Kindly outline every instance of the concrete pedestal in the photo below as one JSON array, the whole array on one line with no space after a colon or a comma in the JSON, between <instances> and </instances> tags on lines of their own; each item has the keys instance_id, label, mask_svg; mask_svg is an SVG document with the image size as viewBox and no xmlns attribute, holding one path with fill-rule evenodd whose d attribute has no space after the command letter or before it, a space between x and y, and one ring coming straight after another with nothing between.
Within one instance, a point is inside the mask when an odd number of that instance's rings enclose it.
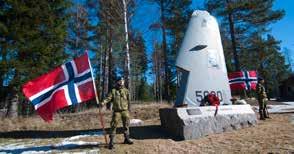
<instances>
[{"instance_id":1,"label":"concrete pedestal","mask_svg":"<svg viewBox=\"0 0 294 154\"><path fill-rule=\"evenodd\" d=\"M227 105L225 106L219 106L218 112L216 116L214 116L215 110L215 106L196 107L174 108L164 108L159 110L160 115L161 125L166 131L175 137L182 140L196 139L209 134L218 133L237 129L251 126L257 124L257 119L255 114L250 105Z\"/></svg>"}]
</instances>

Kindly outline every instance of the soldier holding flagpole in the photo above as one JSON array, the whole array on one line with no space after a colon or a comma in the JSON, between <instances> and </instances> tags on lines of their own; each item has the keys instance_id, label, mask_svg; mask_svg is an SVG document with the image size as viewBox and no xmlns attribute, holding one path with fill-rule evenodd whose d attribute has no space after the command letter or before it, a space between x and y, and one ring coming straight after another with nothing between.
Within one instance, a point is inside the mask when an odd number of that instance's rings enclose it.
<instances>
[{"instance_id":1,"label":"soldier holding flagpole","mask_svg":"<svg viewBox=\"0 0 294 154\"><path fill-rule=\"evenodd\" d=\"M113 111L111 123L110 122L111 127L110 134L109 149L113 149L114 147L114 138L116 133L116 129L118 124L119 118L121 117L123 124L124 138L125 136L124 144L133 144L129 137L129 118L130 102L129 93L128 89L124 86L124 79L120 77L116 80L116 87L111 90L107 97L103 100L101 104L104 105L108 103L112 103L112 109Z\"/></svg>"}]
</instances>

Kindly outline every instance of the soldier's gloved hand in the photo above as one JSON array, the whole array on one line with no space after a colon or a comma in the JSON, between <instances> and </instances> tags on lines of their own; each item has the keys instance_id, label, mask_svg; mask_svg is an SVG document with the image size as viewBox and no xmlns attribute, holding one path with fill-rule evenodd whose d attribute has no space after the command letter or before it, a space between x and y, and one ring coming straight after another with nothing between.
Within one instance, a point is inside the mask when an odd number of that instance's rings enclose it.
<instances>
[{"instance_id":1,"label":"soldier's gloved hand","mask_svg":"<svg viewBox=\"0 0 294 154\"><path fill-rule=\"evenodd\" d=\"M96 104L98 108L102 108L104 106L100 103Z\"/></svg>"},{"instance_id":2,"label":"soldier's gloved hand","mask_svg":"<svg viewBox=\"0 0 294 154\"><path fill-rule=\"evenodd\" d=\"M99 102L97 105L98 108L102 108L104 106L104 102Z\"/></svg>"},{"instance_id":3,"label":"soldier's gloved hand","mask_svg":"<svg viewBox=\"0 0 294 154\"><path fill-rule=\"evenodd\" d=\"M111 103L107 103L106 105L106 109L109 110L111 110L112 104Z\"/></svg>"}]
</instances>

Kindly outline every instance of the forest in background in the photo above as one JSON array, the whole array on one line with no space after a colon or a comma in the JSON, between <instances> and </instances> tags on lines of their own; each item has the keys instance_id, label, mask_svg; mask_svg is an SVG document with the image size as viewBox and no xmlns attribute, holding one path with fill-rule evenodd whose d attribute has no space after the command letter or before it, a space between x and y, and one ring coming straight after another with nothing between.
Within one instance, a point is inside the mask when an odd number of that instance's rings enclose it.
<instances>
[{"instance_id":1,"label":"forest in background","mask_svg":"<svg viewBox=\"0 0 294 154\"><path fill-rule=\"evenodd\" d=\"M192 9L192 0L54 0L44 1L32 0L28 1L10 0L1 0L0 8L0 108L5 109L6 116L29 115L33 113L32 105L24 97L21 91L21 85L49 71L88 50L96 79L100 99L104 98L112 87L117 76L125 76L126 84L131 92L131 98L134 102L149 101L163 101L174 102L176 90L176 74L175 59L185 32L188 23L194 8ZM257 70L266 81L269 95L273 97L279 96L278 89L281 82L291 74L289 55L287 55L288 49L281 49L281 41L277 40L271 33L270 25L282 19L286 11L273 9L274 0L205 0L203 4L199 4L198 9L204 9L208 11L218 19L228 72L243 70ZM146 25L146 20L159 19ZM76 112L78 107L71 107L70 112ZM139 28L143 26L148 27L145 31ZM90 107L94 102L86 104ZM152 7L156 11L149 11Z\"/></svg>"}]
</instances>

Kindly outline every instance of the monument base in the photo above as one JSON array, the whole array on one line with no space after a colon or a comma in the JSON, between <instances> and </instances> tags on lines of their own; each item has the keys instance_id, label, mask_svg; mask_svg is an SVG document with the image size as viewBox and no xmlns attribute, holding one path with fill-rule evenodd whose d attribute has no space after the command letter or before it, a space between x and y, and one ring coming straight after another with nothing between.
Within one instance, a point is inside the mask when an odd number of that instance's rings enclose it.
<instances>
[{"instance_id":1,"label":"monument base","mask_svg":"<svg viewBox=\"0 0 294 154\"><path fill-rule=\"evenodd\" d=\"M173 108L164 108L159 110L160 115L161 125L166 131L178 139L183 140L196 139L205 136L209 134L217 133L221 133L227 131L248 127L256 124L257 120L256 116L250 105L228 105L224 106L219 106L218 111L215 117L215 106L195 107Z\"/></svg>"}]
</instances>

